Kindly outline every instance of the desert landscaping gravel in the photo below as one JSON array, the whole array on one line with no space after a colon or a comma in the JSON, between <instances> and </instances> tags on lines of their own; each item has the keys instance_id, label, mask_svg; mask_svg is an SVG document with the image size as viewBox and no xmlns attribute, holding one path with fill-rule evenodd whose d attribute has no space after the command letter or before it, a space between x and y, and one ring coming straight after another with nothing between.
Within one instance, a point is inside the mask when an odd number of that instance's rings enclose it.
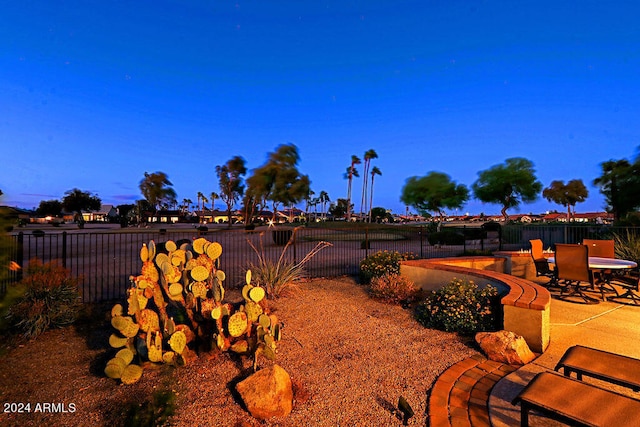
<instances>
[{"instance_id":1,"label":"desert landscaping gravel","mask_svg":"<svg viewBox=\"0 0 640 427\"><path fill-rule=\"evenodd\" d=\"M416 414L407 424L422 427L427 423L426 405L430 388L437 377L451 365L478 352L472 340L457 335L425 328L415 321L411 310L377 301L369 297L365 288L350 278L315 279L301 283L288 295L269 303L271 309L284 324L283 337L278 344L277 363L290 374L294 387L294 405L292 413L286 418L257 421L245 410L236 395L233 385L251 373L252 361L224 354L203 354L185 367L146 369L139 383L126 386L104 376L103 369L112 352L107 343L111 332L105 307L98 307L92 321L81 321L73 326L47 332L33 341L9 340L3 344L0 355L0 401L3 406L0 421L1 426L124 426L128 409L150 400L155 390L172 390L176 396L176 412L166 425L179 426L386 426L403 425L395 408L400 396L405 397ZM261 367L274 362L262 360ZM31 405L29 411L24 411L26 403ZM17 412L21 404L24 412Z\"/></svg>"}]
</instances>

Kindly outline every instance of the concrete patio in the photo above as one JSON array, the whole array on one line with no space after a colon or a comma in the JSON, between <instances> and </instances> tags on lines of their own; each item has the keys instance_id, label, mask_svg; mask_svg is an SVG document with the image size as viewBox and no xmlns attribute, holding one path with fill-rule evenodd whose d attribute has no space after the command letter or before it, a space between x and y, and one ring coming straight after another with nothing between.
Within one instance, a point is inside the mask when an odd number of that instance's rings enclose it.
<instances>
[{"instance_id":1,"label":"concrete patio","mask_svg":"<svg viewBox=\"0 0 640 427\"><path fill-rule=\"evenodd\" d=\"M491 391L488 402L490 421L491 425L498 427L509 427L520 424L520 406L511 405L512 400L533 377L537 373L545 370L552 371L567 348L577 344L596 348L640 359L640 306L626 305L609 301L591 305L572 303L553 298L551 302L550 317L550 344L546 351L532 362L505 376L497 382ZM585 377L585 381L640 399L640 394L627 389ZM531 426L545 426L564 425L547 418L531 414L530 419Z\"/></svg>"}]
</instances>

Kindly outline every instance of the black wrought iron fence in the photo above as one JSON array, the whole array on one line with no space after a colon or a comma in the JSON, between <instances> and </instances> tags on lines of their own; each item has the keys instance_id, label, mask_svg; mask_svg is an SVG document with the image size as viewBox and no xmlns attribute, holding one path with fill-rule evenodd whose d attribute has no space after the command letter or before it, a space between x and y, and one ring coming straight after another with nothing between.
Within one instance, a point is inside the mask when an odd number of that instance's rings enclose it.
<instances>
[{"instance_id":1,"label":"black wrought iron fence","mask_svg":"<svg viewBox=\"0 0 640 427\"><path fill-rule=\"evenodd\" d=\"M558 242L578 243L585 238L608 238L617 230L607 226L527 226L517 225L503 227L500 233L478 233L476 227L457 227L454 232L467 237L453 244L440 244L429 238L428 228L424 226L393 225L385 226L344 225L340 227L297 227L290 245L286 246L274 238L272 229L267 228L250 231L239 229L214 228L204 231L189 229L117 229L106 231L77 230L37 232L28 230L12 234L13 244L9 249L9 258L24 268L10 274L0 285L0 297L8 284L19 281L33 258L46 262L57 260L75 276L80 278L83 299L86 303L121 299L129 285L129 276L139 274L142 264L139 254L142 243L191 240L201 236L222 245L221 267L226 273L228 287L242 284L247 268L257 261L259 255L275 260L279 258L299 262L321 241L330 242L331 246L319 252L304 265L308 277L331 277L358 274L360 261L369 255L382 250L409 252L420 258L448 257L479 251L528 249L530 239L541 238L547 248ZM257 254L249 243L257 249Z\"/></svg>"}]
</instances>

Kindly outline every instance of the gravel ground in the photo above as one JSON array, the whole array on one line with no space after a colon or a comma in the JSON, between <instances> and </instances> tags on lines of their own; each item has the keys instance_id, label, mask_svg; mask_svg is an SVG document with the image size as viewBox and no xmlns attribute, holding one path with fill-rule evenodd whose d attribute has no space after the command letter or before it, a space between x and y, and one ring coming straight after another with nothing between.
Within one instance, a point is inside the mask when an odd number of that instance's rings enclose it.
<instances>
[{"instance_id":1,"label":"gravel ground","mask_svg":"<svg viewBox=\"0 0 640 427\"><path fill-rule=\"evenodd\" d=\"M176 411L167 425L182 426L384 426L403 425L395 410L399 396L404 396L416 413L408 424L426 426L428 393L437 376L453 364L478 352L472 340L464 339L455 334L426 329L413 319L411 311L370 299L364 288L349 278L335 279L317 279L299 284L295 293L270 303L271 309L285 325L282 340L278 345L277 363L290 373L294 386L294 408L289 417L260 422L252 418L238 401L233 385L250 373L252 362L224 355L203 355L186 367L146 369L141 380L134 385L124 386L104 376L103 369L112 352L107 343L111 330L102 307L92 322L80 322L75 326L47 332L34 341L21 343L13 341L4 342L0 358L0 400L3 410L0 414L0 426L117 426L131 424L127 419L128 408L150 401L154 391L169 390L176 394Z\"/></svg>"}]
</instances>

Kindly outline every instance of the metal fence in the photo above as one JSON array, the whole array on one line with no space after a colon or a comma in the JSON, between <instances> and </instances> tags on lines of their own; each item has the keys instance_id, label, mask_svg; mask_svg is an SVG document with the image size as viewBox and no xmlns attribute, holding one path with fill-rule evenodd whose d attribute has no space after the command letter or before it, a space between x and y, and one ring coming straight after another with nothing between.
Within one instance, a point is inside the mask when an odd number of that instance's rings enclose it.
<instances>
[{"instance_id":1,"label":"metal fence","mask_svg":"<svg viewBox=\"0 0 640 427\"><path fill-rule=\"evenodd\" d=\"M16 272L10 272L9 277L0 283L0 298L6 291L6 285L20 280L32 259L36 258L44 262L57 260L80 280L83 302L96 302L122 299L129 285L129 276L139 274L142 264L139 254L142 244L152 240L159 243L171 240L178 242L203 237L222 244L221 267L227 275L226 286L242 285L246 271L259 258L249 242L264 256L273 259L281 257L298 263L321 241L330 242L331 246L321 251L304 265L308 277L332 277L358 274L360 261L372 253L382 250L409 252L420 258L448 257L478 251L529 249L529 239L541 238L547 248L556 243L577 243L586 238L609 238L617 230L609 226L525 226L517 225L502 227L499 234L494 232L478 234L477 227L460 226L446 229L468 236L459 244L430 244L428 237L429 227L400 225L392 226L351 226L344 224L340 227L298 227L293 235L292 243L287 247L275 241L273 229L249 231L239 229L213 228L203 232L193 228L139 229L116 229L104 231L81 230L59 231L53 228L46 232L22 231L12 234L12 244L9 249L9 258L24 268Z\"/></svg>"}]
</instances>

